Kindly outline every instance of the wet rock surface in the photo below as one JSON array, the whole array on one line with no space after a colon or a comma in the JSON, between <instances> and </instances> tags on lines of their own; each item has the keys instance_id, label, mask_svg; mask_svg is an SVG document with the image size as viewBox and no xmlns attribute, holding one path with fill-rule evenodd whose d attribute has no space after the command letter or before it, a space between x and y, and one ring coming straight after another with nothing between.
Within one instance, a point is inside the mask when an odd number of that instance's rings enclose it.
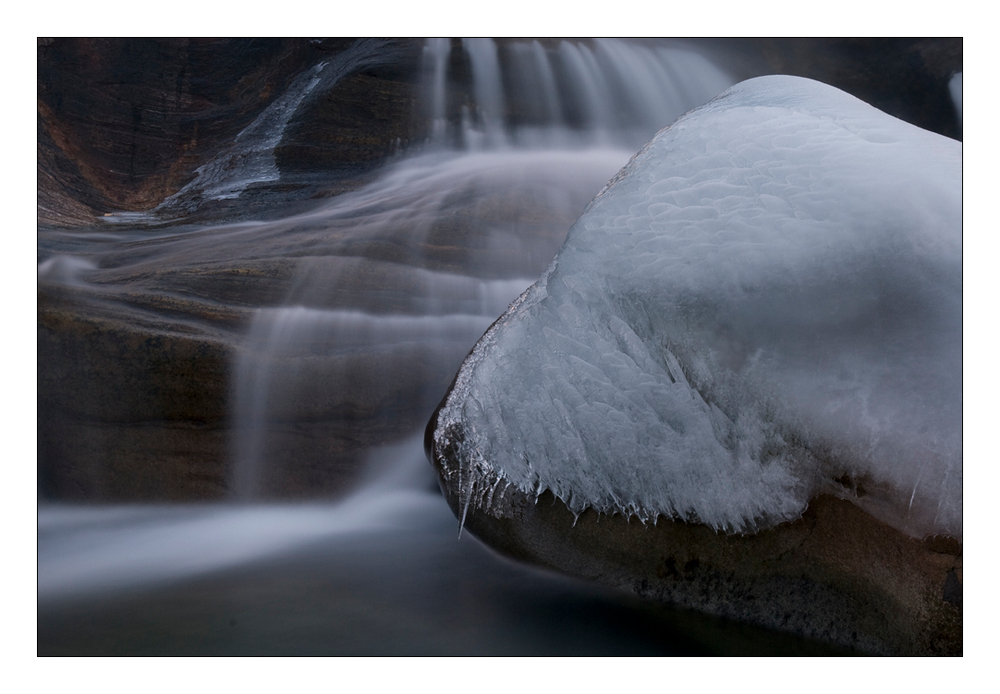
<instances>
[{"instance_id":1,"label":"wet rock surface","mask_svg":"<svg viewBox=\"0 0 1000 694\"><path fill-rule=\"evenodd\" d=\"M51 175L38 194L57 204L45 204L41 222L60 223L60 200L85 205L97 215L114 210L143 210L154 206L192 177L192 171L246 126L273 95L287 85L291 77L309 63L308 44L274 40L56 39L38 45L39 89L39 167Z\"/></svg>"},{"instance_id":2,"label":"wet rock surface","mask_svg":"<svg viewBox=\"0 0 1000 694\"><path fill-rule=\"evenodd\" d=\"M165 319L152 312L101 299L83 302L77 291L47 287L38 293L38 445L39 491L45 497L69 499L202 499L220 497L225 483L224 458L219 455L225 446L228 362L232 352L222 331L211 326L210 306L199 312L190 302L181 308L189 319L183 323ZM203 325L194 325L195 318L203 318Z\"/></svg>"},{"instance_id":3,"label":"wet rock surface","mask_svg":"<svg viewBox=\"0 0 1000 694\"><path fill-rule=\"evenodd\" d=\"M637 595L841 646L859 653L887 655L962 655L961 543L945 538L913 539L880 522L847 501L825 496L813 500L801 519L750 535L725 535L702 525L664 520L646 524L618 515L601 515L589 510L577 517L548 491L536 499L509 487L494 514L461 507L448 452L434 448L430 454L443 480L442 487L456 517L465 516L465 528L493 547L514 558L608 585Z\"/></svg>"}]
</instances>

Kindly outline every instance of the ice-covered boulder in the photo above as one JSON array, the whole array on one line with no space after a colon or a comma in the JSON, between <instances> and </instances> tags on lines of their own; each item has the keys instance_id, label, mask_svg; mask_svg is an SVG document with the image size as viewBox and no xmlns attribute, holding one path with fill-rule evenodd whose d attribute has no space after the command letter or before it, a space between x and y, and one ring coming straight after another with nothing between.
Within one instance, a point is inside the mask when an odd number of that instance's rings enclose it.
<instances>
[{"instance_id":1,"label":"ice-covered boulder","mask_svg":"<svg viewBox=\"0 0 1000 694\"><path fill-rule=\"evenodd\" d=\"M472 466L460 492L471 505L487 505L494 482L537 494L549 489L576 513L590 507L602 512L699 521L719 530L744 532L799 517L811 497L841 480L867 491L863 504L891 524L916 536L961 533L961 144L896 120L833 88L805 79L775 76L744 82L659 133L589 205L549 269L487 333L468 360L439 416L436 441L461 434L464 463Z\"/></svg>"},{"instance_id":2,"label":"ice-covered boulder","mask_svg":"<svg viewBox=\"0 0 1000 694\"><path fill-rule=\"evenodd\" d=\"M527 500L551 492L576 517L588 510L650 524L672 520L709 528L719 536L751 534L801 518L812 500L826 493L849 501L907 541L933 536L962 537L961 343L961 144L895 119L837 89L803 78L771 76L744 81L657 134L590 204L547 271L492 326L468 357L429 428L428 444L444 488L460 518L517 519Z\"/></svg>"}]
</instances>

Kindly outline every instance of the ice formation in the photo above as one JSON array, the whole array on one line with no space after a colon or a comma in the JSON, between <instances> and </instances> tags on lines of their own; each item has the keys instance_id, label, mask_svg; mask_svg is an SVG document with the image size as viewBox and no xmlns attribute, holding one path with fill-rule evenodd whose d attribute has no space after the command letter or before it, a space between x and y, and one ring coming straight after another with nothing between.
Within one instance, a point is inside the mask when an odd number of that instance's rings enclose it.
<instances>
[{"instance_id":1,"label":"ice formation","mask_svg":"<svg viewBox=\"0 0 1000 694\"><path fill-rule=\"evenodd\" d=\"M657 134L587 207L549 268L486 333L467 360L438 415L433 445L452 457L441 474L466 511L469 506L500 512L497 501L511 485L533 496L549 489L577 515L587 508L654 521L660 516L700 522L725 532L748 532L799 517L813 495L839 493L895 527L916 537L939 533L962 537L961 344L961 144L895 119L837 89L803 78L769 76L742 82Z\"/></svg>"}]
</instances>

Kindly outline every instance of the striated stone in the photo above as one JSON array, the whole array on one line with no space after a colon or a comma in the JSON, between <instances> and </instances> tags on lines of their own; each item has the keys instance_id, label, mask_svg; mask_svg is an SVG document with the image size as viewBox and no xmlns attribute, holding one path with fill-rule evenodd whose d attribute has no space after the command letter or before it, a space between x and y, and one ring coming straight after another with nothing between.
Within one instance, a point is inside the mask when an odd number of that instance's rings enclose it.
<instances>
[{"instance_id":1,"label":"striated stone","mask_svg":"<svg viewBox=\"0 0 1000 694\"><path fill-rule=\"evenodd\" d=\"M38 295L38 446L39 492L48 497L68 499L198 499L219 497L225 485L224 459L220 454L225 438L229 350L219 332L151 317L149 313L124 310L119 306L96 304L88 306L50 289Z\"/></svg>"}]
</instances>

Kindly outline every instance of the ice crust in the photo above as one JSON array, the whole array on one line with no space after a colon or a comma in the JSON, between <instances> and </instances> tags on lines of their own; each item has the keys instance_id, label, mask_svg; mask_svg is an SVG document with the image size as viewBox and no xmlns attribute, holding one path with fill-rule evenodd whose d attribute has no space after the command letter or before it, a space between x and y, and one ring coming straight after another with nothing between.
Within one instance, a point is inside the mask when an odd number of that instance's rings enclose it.
<instances>
[{"instance_id":1,"label":"ice crust","mask_svg":"<svg viewBox=\"0 0 1000 694\"><path fill-rule=\"evenodd\" d=\"M463 506L495 507L496 493L512 485L534 497L549 489L577 514L588 508L654 521L660 516L704 523L723 532L748 532L799 517L813 495L826 491L847 497L891 525L914 536L962 533L961 346L961 143L906 124L832 87L802 78L771 75L742 82L658 133L590 204L549 268L485 334L465 363L438 417L435 446L455 452L458 468L451 471Z\"/></svg>"}]
</instances>

